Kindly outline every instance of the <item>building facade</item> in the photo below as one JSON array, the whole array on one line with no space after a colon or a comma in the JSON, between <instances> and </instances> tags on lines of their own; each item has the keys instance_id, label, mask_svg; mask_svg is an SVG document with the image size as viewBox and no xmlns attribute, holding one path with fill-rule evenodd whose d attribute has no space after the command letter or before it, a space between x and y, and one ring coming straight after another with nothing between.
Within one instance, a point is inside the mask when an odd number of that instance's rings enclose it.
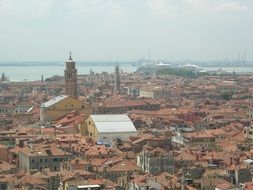
<instances>
[{"instance_id":1,"label":"building facade","mask_svg":"<svg viewBox=\"0 0 253 190\"><path fill-rule=\"evenodd\" d=\"M116 114L114 115L90 115L90 116L86 121L87 130L88 136L94 140L95 141L101 141L107 143L112 144L112 142L118 138L124 140L128 139L130 136L134 136L138 133L132 122L128 116L124 114Z\"/></svg>"},{"instance_id":2,"label":"building facade","mask_svg":"<svg viewBox=\"0 0 253 190\"><path fill-rule=\"evenodd\" d=\"M28 171L32 170L36 170L41 171L47 169L51 171L59 171L60 169L61 163L66 161L71 158L72 158L72 155L57 148L58 147L48 145L48 146L27 147L23 148L19 153L19 169Z\"/></svg>"},{"instance_id":3,"label":"building facade","mask_svg":"<svg viewBox=\"0 0 253 190\"><path fill-rule=\"evenodd\" d=\"M115 88L116 92L121 93L120 77L119 65L117 64L116 64L115 71Z\"/></svg>"},{"instance_id":4,"label":"building facade","mask_svg":"<svg viewBox=\"0 0 253 190\"><path fill-rule=\"evenodd\" d=\"M97 114L122 114L132 110L159 110L161 106L159 102L157 100L153 99L139 99L135 100L124 100L117 101L117 100L110 102L104 102L97 106L96 110Z\"/></svg>"},{"instance_id":5,"label":"building facade","mask_svg":"<svg viewBox=\"0 0 253 190\"><path fill-rule=\"evenodd\" d=\"M170 93L168 89L164 89L160 87L142 87L139 91L139 95L140 97L149 98L166 98L164 99L171 97Z\"/></svg>"},{"instance_id":6,"label":"building facade","mask_svg":"<svg viewBox=\"0 0 253 190\"><path fill-rule=\"evenodd\" d=\"M74 110L78 111L80 113L84 113L82 114L88 115L92 114L93 110L93 108L89 105L79 100L65 95L61 95L42 104L41 103L40 110L40 119L42 122L49 121L54 121L64 116L70 112Z\"/></svg>"},{"instance_id":7,"label":"building facade","mask_svg":"<svg viewBox=\"0 0 253 190\"><path fill-rule=\"evenodd\" d=\"M253 125L251 125L249 126L244 128L244 131L246 139L253 141Z\"/></svg>"},{"instance_id":8,"label":"building facade","mask_svg":"<svg viewBox=\"0 0 253 190\"><path fill-rule=\"evenodd\" d=\"M172 174L174 173L175 165L175 161L172 154L158 147L156 148L146 147L148 148L144 148L142 152L137 156L137 165L142 168L143 173L144 172L148 172L152 174L154 174L162 171L163 172L167 172Z\"/></svg>"}]
</instances>

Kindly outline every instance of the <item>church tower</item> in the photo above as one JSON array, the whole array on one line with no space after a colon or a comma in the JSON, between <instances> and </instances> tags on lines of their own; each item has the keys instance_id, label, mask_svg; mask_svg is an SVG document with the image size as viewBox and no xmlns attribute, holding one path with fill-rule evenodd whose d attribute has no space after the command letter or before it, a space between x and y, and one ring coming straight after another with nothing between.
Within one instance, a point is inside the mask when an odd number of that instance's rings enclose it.
<instances>
[{"instance_id":1,"label":"church tower","mask_svg":"<svg viewBox=\"0 0 253 190\"><path fill-rule=\"evenodd\" d=\"M115 88L116 92L121 93L120 77L119 65L117 64L116 64L115 71Z\"/></svg>"},{"instance_id":2,"label":"church tower","mask_svg":"<svg viewBox=\"0 0 253 190\"><path fill-rule=\"evenodd\" d=\"M69 58L66 62L66 67L64 75L65 83L65 95L67 95L74 98L77 98L77 69L75 67L75 63L72 58L71 55L71 51L70 54Z\"/></svg>"}]
</instances>

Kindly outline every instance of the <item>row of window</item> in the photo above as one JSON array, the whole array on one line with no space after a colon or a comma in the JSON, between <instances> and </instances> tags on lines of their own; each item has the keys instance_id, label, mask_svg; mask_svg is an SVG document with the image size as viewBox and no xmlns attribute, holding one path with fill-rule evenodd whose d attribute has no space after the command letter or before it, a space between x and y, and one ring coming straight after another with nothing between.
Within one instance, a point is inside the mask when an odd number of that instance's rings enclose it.
<instances>
[{"instance_id":1,"label":"row of window","mask_svg":"<svg viewBox=\"0 0 253 190\"><path fill-rule=\"evenodd\" d=\"M67 77L69 78L73 78L72 77L76 75L74 74L73 76L72 73L67 73Z\"/></svg>"},{"instance_id":2,"label":"row of window","mask_svg":"<svg viewBox=\"0 0 253 190\"><path fill-rule=\"evenodd\" d=\"M74 107L73 103L71 106L72 107ZM68 105L65 105L66 108Z\"/></svg>"},{"instance_id":3,"label":"row of window","mask_svg":"<svg viewBox=\"0 0 253 190\"><path fill-rule=\"evenodd\" d=\"M128 110L132 110L137 109L141 110L144 109L158 109L159 106L157 105L153 106L140 106L128 107ZM101 113L105 113L103 114L110 113L121 110L121 108L119 108L119 110L114 109L116 108L109 109L111 108L106 108L108 109L102 109L98 111Z\"/></svg>"},{"instance_id":4,"label":"row of window","mask_svg":"<svg viewBox=\"0 0 253 190\"><path fill-rule=\"evenodd\" d=\"M6 109L0 109L0 113L8 113L10 112Z\"/></svg>"},{"instance_id":5,"label":"row of window","mask_svg":"<svg viewBox=\"0 0 253 190\"><path fill-rule=\"evenodd\" d=\"M54 166L54 171L58 171L58 167L56 166ZM42 171L43 169L42 165L41 167L40 165L39 170ZM44 166L44 169L48 169L48 166ZM35 169L34 165L33 167L32 165L31 169Z\"/></svg>"},{"instance_id":6,"label":"row of window","mask_svg":"<svg viewBox=\"0 0 253 190\"><path fill-rule=\"evenodd\" d=\"M84 105L82 105L81 107L83 110L84 106ZM54 105L53 109L55 110L56 108ZM71 106L72 107L74 107L73 103ZM65 105L65 107L68 107L68 105ZM1 112L0 111L0 113L1 113Z\"/></svg>"},{"instance_id":7,"label":"row of window","mask_svg":"<svg viewBox=\"0 0 253 190\"><path fill-rule=\"evenodd\" d=\"M64 160L61 158L53 158L54 163L55 162L60 162ZM44 162L48 162L48 159L46 158L45 157ZM39 158L39 162L43 162L43 161L42 157L40 160ZM30 160L33 162L31 163L35 163L35 159Z\"/></svg>"}]
</instances>

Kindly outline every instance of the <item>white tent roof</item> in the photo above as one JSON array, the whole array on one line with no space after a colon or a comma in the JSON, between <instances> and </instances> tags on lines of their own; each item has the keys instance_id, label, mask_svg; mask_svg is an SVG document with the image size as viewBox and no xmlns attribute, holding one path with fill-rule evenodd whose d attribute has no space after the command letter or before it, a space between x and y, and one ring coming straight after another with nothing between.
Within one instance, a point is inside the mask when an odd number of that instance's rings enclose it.
<instances>
[{"instance_id":1,"label":"white tent roof","mask_svg":"<svg viewBox=\"0 0 253 190\"><path fill-rule=\"evenodd\" d=\"M92 120L93 120L98 131L98 132L103 133L109 133L128 132L137 132L136 128L135 127L129 117L125 114L114 114L112 115L92 115L90 116Z\"/></svg>"}]
</instances>

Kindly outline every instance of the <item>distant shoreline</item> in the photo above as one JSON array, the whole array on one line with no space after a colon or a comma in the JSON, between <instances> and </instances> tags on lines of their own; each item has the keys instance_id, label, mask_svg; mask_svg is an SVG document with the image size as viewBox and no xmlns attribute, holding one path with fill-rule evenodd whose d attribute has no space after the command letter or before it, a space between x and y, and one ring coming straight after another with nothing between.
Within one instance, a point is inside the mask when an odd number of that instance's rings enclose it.
<instances>
[{"instance_id":1,"label":"distant shoreline","mask_svg":"<svg viewBox=\"0 0 253 190\"><path fill-rule=\"evenodd\" d=\"M62 62L58 61L60 62L0 62L0 67L3 66L7 67L16 66L49 66L65 66L65 62L64 61ZM99 62L93 61L95 62L89 61L91 62L82 62L76 61L76 65L85 66L115 66L116 62ZM135 62L127 62L121 61L123 62L118 62L120 66L121 65L130 65Z\"/></svg>"},{"instance_id":2,"label":"distant shoreline","mask_svg":"<svg viewBox=\"0 0 253 190\"><path fill-rule=\"evenodd\" d=\"M0 74L4 73L10 80L14 82L21 81L33 81L40 80L43 74L44 79L49 78L55 75L60 75L61 77L64 73L65 65L64 63L55 63L50 62L44 63L27 63L21 64L23 63L17 63L13 62L12 64L8 63L3 63L3 61L0 65ZM89 74L91 70L96 73L100 73L104 72L113 73L115 68L115 63L97 62L85 62L81 63L77 62L76 66L77 66L79 76L80 75L84 75ZM247 73L253 73L253 65L235 66L211 66L200 66L200 68L207 71L212 71L210 72L221 70L226 72ZM136 71L141 66L133 65L129 62L120 62L120 70L127 73L132 73Z\"/></svg>"},{"instance_id":3,"label":"distant shoreline","mask_svg":"<svg viewBox=\"0 0 253 190\"><path fill-rule=\"evenodd\" d=\"M53 62L48 61L44 62L38 61L25 61L19 62L13 61L7 62L1 61L0 63L0 67L23 67L30 66L28 67L45 66L57 66L61 67L65 66L65 62L63 61L51 61ZM235 63L230 65L228 64L223 64L216 62L204 62L192 61L191 63L200 67L207 67L211 68L213 67L232 68L230 67L239 68L249 68L253 67L253 62L250 61L246 64L239 64L239 65ZM102 61L76 61L76 65L79 66L90 66L94 67L99 66L107 66L112 67L110 66L115 66L116 62ZM124 66L141 67L144 65L135 61L119 61L118 64ZM171 66L176 66L182 64L182 63L173 62L172 61Z\"/></svg>"}]
</instances>

